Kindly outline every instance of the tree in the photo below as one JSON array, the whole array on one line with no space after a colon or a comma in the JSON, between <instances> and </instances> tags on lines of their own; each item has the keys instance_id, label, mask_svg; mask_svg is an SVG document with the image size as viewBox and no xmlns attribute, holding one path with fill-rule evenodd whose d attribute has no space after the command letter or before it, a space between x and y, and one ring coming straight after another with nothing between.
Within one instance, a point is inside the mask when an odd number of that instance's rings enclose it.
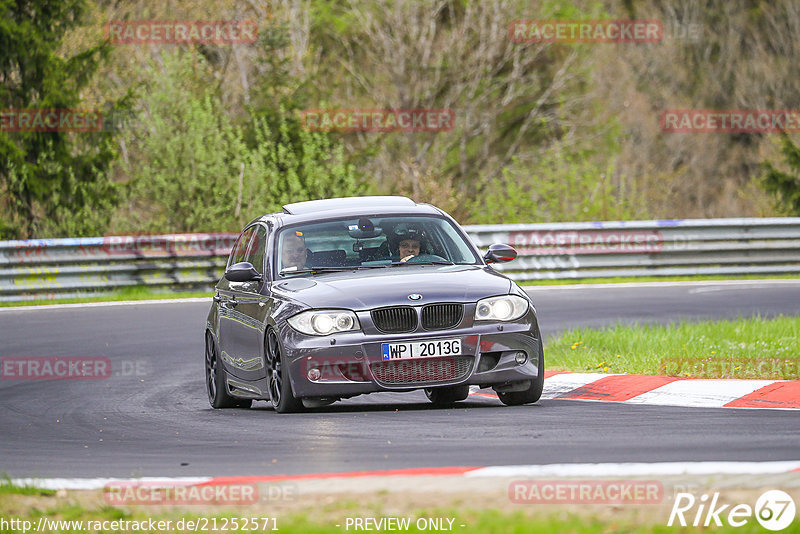
<instances>
[{"instance_id":1,"label":"tree","mask_svg":"<svg viewBox=\"0 0 800 534\"><path fill-rule=\"evenodd\" d=\"M343 87L333 99L347 98L338 107L352 107L352 101L365 108L452 109L455 116L453 131L424 133L418 132L345 136L355 152L375 150L376 154L364 169L382 189L398 184L416 198L421 198L426 187L416 177L430 177L442 184L452 177L455 194L471 195L502 177L502 170L518 155L537 151L571 127L557 118L577 116L576 110L583 105L579 97L580 87L585 84L587 67L578 60L587 55L587 46L555 46L550 43L517 43L508 38L509 22L523 18L576 19L580 10L548 2L536 7L517 0L471 2L439 0L429 2L381 0L368 3L352 0L338 3L340 12L331 47L324 52L334 57L332 78L343 66L347 74L339 83Z\"/></svg>"},{"instance_id":2,"label":"tree","mask_svg":"<svg viewBox=\"0 0 800 534\"><path fill-rule=\"evenodd\" d=\"M280 209L282 204L319 198L357 195L365 190L352 165L346 162L341 146L335 145L328 134L302 131L299 120L280 107L268 113L251 113L242 127L238 126L226 112L214 90L198 83L208 74L210 67L199 53L190 51L164 54L148 66L150 83L140 101L138 128L127 128L124 137L129 153L121 166L126 183L127 203L119 221L115 221L114 231L156 232L239 231L244 224L256 216Z\"/></svg>"},{"instance_id":3,"label":"tree","mask_svg":"<svg viewBox=\"0 0 800 534\"><path fill-rule=\"evenodd\" d=\"M0 223L0 237L29 237L45 235L84 235L102 232L115 198L114 188L109 178L108 170L114 158L111 136L105 132L22 132L0 131L0 191L6 214L6 221ZM0 0L0 106L4 109L75 109L81 105L80 94L109 50L108 43L99 43L71 57L62 58L58 51L66 33L79 25L85 10L84 0Z\"/></svg>"},{"instance_id":4,"label":"tree","mask_svg":"<svg viewBox=\"0 0 800 534\"><path fill-rule=\"evenodd\" d=\"M783 205L792 215L800 216L800 148L791 141L788 136L784 135L781 140L781 151L791 172L784 172L776 168L769 161L764 164L766 171L764 178L764 183L766 190L779 197Z\"/></svg>"},{"instance_id":5,"label":"tree","mask_svg":"<svg viewBox=\"0 0 800 534\"><path fill-rule=\"evenodd\" d=\"M210 90L199 83L207 71L206 64L201 55L195 52L163 53L159 60L150 62L146 70L149 83L137 104L137 117L125 131L123 138L129 150L121 165L125 186L127 203L121 221L115 221L114 231L173 233L197 231L233 230L239 227L234 211L237 195L236 181L246 154L239 129L235 127Z\"/></svg>"},{"instance_id":6,"label":"tree","mask_svg":"<svg viewBox=\"0 0 800 534\"><path fill-rule=\"evenodd\" d=\"M329 135L324 133L303 131L295 118L287 118L282 109L277 124L270 125L266 118L255 118L253 126L257 140L249 155L247 167L249 198L249 205L257 212L278 211L283 204L300 201L337 197L356 196L365 193L365 187L353 164L347 162L341 145L334 143Z\"/></svg>"}]
</instances>

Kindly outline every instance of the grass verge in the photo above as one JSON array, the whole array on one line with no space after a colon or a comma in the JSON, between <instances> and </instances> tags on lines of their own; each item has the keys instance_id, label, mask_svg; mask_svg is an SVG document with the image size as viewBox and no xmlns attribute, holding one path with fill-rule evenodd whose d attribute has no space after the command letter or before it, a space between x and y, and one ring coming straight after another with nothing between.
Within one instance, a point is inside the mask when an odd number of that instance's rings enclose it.
<instances>
[{"instance_id":1,"label":"grass verge","mask_svg":"<svg viewBox=\"0 0 800 534\"><path fill-rule=\"evenodd\" d=\"M756 318L717 321L683 322L671 325L615 326L603 329L577 329L568 331L546 342L547 369L555 370L642 374L700 378L799 379L800 353L800 317L780 317L770 319Z\"/></svg>"},{"instance_id":2,"label":"grass verge","mask_svg":"<svg viewBox=\"0 0 800 534\"><path fill-rule=\"evenodd\" d=\"M150 300L206 297L211 298L213 291L186 291L182 292L159 290L141 286L136 286L123 289L107 294L92 296L90 294L84 297L45 299L33 301L0 302L0 307L25 306L31 306L57 304L65 304L99 302Z\"/></svg>"},{"instance_id":3,"label":"grass verge","mask_svg":"<svg viewBox=\"0 0 800 534\"><path fill-rule=\"evenodd\" d=\"M571 285L586 284L621 283L656 282L697 281L744 280L796 279L800 279L797 275L788 274L786 275L709 275L687 276L652 276L630 277L592 278L568 279L531 280L518 282L523 286Z\"/></svg>"},{"instance_id":4,"label":"grass verge","mask_svg":"<svg viewBox=\"0 0 800 534\"><path fill-rule=\"evenodd\" d=\"M61 492L57 496L32 497L25 493L10 496L0 501L0 515L5 521L16 520L11 532L54 532L84 534L88 532L263 532L278 531L291 533L332 534L365 530L353 527L352 520L358 518L379 521L384 518L407 521L407 528L382 529L410 532L428 532L440 530L434 527L423 530L416 527L418 518L433 519L447 531L471 534L549 532L581 534L596 533L679 533L698 532L698 527L666 526L670 505L607 506L516 505L513 509L491 509L492 503L498 498L508 502L507 495L488 496L480 508L459 506L443 495L442 504L410 509L393 506L388 494L382 499L366 504L344 496L318 499L304 507L281 511L258 505L236 509L225 509L218 506L203 506L191 510L161 506L114 507L86 494L91 492ZM721 534L760 532L764 531L752 517L743 527L721 526L712 531ZM800 533L800 524L796 520L784 533ZM20 526L21 520L30 523Z\"/></svg>"},{"instance_id":5,"label":"grass verge","mask_svg":"<svg viewBox=\"0 0 800 534\"><path fill-rule=\"evenodd\" d=\"M31 486L19 486L12 484L10 477L7 477L0 479L0 496L16 495L41 496L53 496L57 493L52 490L42 489Z\"/></svg>"}]
</instances>

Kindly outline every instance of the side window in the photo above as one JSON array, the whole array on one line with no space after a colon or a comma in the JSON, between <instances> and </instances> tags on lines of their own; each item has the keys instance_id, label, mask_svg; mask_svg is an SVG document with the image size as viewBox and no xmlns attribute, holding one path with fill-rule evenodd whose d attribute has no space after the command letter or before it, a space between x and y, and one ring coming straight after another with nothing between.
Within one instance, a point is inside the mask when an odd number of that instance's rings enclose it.
<instances>
[{"instance_id":1,"label":"side window","mask_svg":"<svg viewBox=\"0 0 800 534\"><path fill-rule=\"evenodd\" d=\"M264 260L266 244L266 231L264 227L260 225L256 227L256 231L248 245L244 260L251 263L260 274L265 274L264 264Z\"/></svg>"},{"instance_id":2,"label":"side window","mask_svg":"<svg viewBox=\"0 0 800 534\"><path fill-rule=\"evenodd\" d=\"M250 227L241 234L233 250L232 250L228 265L230 266L240 262L245 261L245 253L249 241L253 234L255 227Z\"/></svg>"}]
</instances>

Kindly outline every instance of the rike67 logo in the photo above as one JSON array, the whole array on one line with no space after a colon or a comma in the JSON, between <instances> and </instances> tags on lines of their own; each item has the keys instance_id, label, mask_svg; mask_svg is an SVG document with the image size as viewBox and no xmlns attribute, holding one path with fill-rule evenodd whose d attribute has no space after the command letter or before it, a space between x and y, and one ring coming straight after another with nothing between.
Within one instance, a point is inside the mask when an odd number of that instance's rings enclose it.
<instances>
[{"instance_id":1,"label":"rike67 logo","mask_svg":"<svg viewBox=\"0 0 800 534\"><path fill-rule=\"evenodd\" d=\"M672 526L676 523L685 527L689 521L695 527L700 526L709 527L712 523L717 526L722 526L725 520L729 526L738 527L745 525L755 517L756 521L764 528L773 531L783 530L791 524L796 514L796 506L791 496L782 490L769 490L762 494L756 501L754 507L744 503L735 505L725 504L719 504L720 492L716 492L711 496L704 494L697 498L692 493L677 493L667 525Z\"/></svg>"}]
</instances>

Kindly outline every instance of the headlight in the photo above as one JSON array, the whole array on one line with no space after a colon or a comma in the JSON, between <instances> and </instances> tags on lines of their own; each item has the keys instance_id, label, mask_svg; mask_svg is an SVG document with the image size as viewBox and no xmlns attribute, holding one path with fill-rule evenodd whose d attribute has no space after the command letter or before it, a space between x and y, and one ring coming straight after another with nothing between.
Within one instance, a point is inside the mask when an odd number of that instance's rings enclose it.
<instances>
[{"instance_id":1,"label":"headlight","mask_svg":"<svg viewBox=\"0 0 800 534\"><path fill-rule=\"evenodd\" d=\"M296 330L305 334L323 336L338 332L354 330L358 330L360 327L357 317L352 311L344 310L327 310L321 311L309 310L300 313L288 319L288 323Z\"/></svg>"},{"instance_id":2,"label":"headlight","mask_svg":"<svg viewBox=\"0 0 800 534\"><path fill-rule=\"evenodd\" d=\"M474 319L477 321L511 321L520 318L527 311L529 303L526 299L515 295L509 295L481 299L477 304Z\"/></svg>"}]
</instances>

